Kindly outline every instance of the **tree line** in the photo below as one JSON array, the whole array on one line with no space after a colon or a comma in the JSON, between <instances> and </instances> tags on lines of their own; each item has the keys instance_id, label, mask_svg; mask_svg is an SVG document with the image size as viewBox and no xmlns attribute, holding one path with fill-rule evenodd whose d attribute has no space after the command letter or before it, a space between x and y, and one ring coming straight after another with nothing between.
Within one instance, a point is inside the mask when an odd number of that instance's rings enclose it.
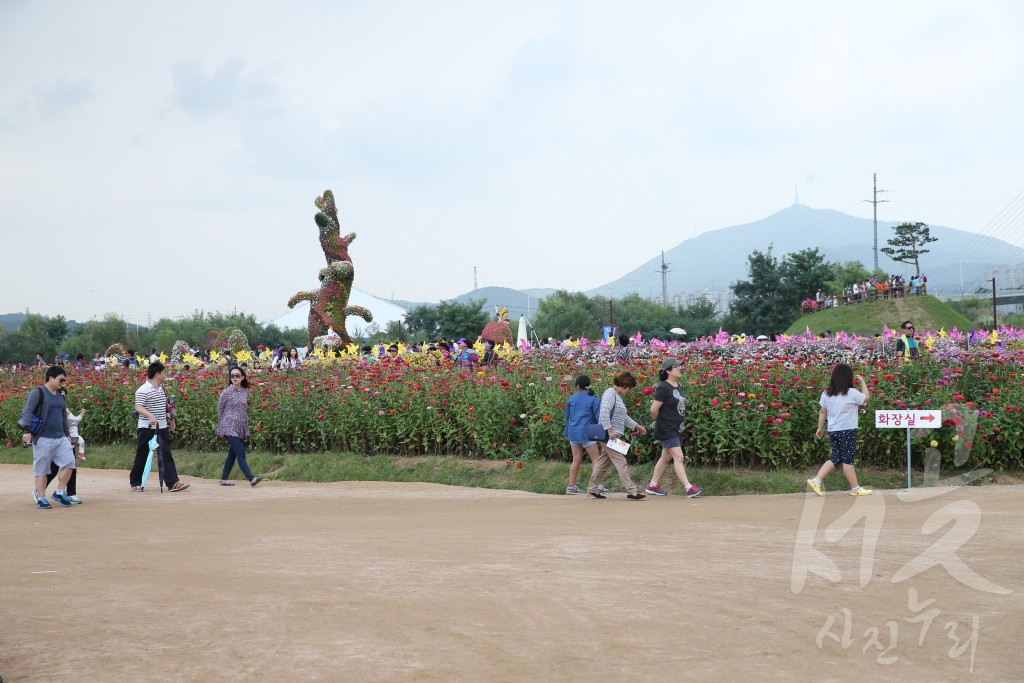
<instances>
[{"instance_id":1,"label":"tree line","mask_svg":"<svg viewBox=\"0 0 1024 683\"><path fill-rule=\"evenodd\" d=\"M148 356L151 347L169 354L176 341L183 340L194 348L205 349L210 333L238 329L245 334L252 348L260 344L273 347L282 345L290 347L305 345L307 334L305 330L282 330L272 324L262 325L256 321L255 316L242 313L224 314L197 311L191 315L176 319L162 318L150 327L128 323L115 314L107 314L103 319L71 324L62 314L52 317L29 314L15 331L7 331L0 327L0 361L12 360L17 363L31 363L39 352L49 364L56 356L66 354L73 359L79 354L90 360L96 352L102 353L114 343L122 343L128 348Z\"/></svg>"}]
</instances>

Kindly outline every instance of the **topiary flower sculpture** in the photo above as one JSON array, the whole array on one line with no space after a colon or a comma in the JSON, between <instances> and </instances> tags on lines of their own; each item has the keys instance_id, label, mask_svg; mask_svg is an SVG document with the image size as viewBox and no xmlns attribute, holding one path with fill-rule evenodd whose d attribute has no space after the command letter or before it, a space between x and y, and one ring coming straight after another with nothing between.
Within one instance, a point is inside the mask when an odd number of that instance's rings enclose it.
<instances>
[{"instance_id":1,"label":"topiary flower sculpture","mask_svg":"<svg viewBox=\"0 0 1024 683\"><path fill-rule=\"evenodd\" d=\"M368 323L373 321L371 311L359 306L349 306L348 302L354 277L354 270L347 247L357 236L353 232L342 238L333 193L326 189L324 194L316 199L315 204L320 211L313 217L319 228L320 243L328 265L319 272L320 288L315 290L299 292L292 296L288 303L289 308L293 308L299 301L309 301L308 336L310 349L314 346L314 338L326 335L330 327L339 334L343 348L352 342L345 325L346 317L352 315L362 318Z\"/></svg>"}]
</instances>

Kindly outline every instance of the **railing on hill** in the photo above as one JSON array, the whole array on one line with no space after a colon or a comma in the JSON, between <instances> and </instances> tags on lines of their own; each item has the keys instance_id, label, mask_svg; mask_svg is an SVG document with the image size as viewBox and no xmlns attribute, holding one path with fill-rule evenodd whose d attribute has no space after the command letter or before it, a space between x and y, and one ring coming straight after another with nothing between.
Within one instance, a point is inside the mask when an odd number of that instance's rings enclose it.
<instances>
[{"instance_id":1,"label":"railing on hill","mask_svg":"<svg viewBox=\"0 0 1024 683\"><path fill-rule=\"evenodd\" d=\"M927 282L919 286L891 287L887 285L880 285L870 292L861 292L856 295L852 294L852 290L847 290L842 293L825 297L821 302L815 301L808 298L801 305L801 317L822 310L835 307L876 301L903 298L907 296L927 295Z\"/></svg>"}]
</instances>

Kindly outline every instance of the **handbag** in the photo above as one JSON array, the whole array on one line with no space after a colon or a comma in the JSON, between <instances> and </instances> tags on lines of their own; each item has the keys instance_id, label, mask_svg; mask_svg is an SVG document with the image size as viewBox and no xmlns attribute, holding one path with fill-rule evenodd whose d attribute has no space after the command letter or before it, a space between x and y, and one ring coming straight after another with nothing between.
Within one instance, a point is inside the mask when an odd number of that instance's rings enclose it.
<instances>
[{"instance_id":1,"label":"handbag","mask_svg":"<svg viewBox=\"0 0 1024 683\"><path fill-rule=\"evenodd\" d=\"M599 423L592 423L586 426L586 435L588 441L593 441L608 442L608 437L607 430Z\"/></svg>"},{"instance_id":2,"label":"handbag","mask_svg":"<svg viewBox=\"0 0 1024 683\"><path fill-rule=\"evenodd\" d=\"M603 442L607 442L609 438L606 429L599 423L595 422L587 425L586 430L587 440ZM617 402L613 406L611 413L611 415L614 415L614 411L617 406Z\"/></svg>"}]
</instances>

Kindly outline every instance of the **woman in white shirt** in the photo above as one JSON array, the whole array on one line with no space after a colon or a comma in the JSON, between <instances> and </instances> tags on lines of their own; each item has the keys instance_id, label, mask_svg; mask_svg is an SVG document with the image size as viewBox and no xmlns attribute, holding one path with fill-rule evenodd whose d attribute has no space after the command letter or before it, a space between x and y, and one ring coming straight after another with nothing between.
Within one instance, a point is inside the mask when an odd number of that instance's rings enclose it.
<instances>
[{"instance_id":1,"label":"woman in white shirt","mask_svg":"<svg viewBox=\"0 0 1024 683\"><path fill-rule=\"evenodd\" d=\"M873 491L859 486L854 466L854 462L857 440L857 424L859 408L868 402L869 392L863 377L854 374L850 365L840 363L833 370L829 386L820 396L818 426L815 435L819 440L823 437L826 418L828 423L828 432L831 445L831 458L824 463L815 477L807 480L807 484L817 495L822 496L821 484L824 478L834 470L841 469L851 487L850 496L870 495ZM855 383L859 384L859 390L852 387Z\"/></svg>"}]
</instances>

